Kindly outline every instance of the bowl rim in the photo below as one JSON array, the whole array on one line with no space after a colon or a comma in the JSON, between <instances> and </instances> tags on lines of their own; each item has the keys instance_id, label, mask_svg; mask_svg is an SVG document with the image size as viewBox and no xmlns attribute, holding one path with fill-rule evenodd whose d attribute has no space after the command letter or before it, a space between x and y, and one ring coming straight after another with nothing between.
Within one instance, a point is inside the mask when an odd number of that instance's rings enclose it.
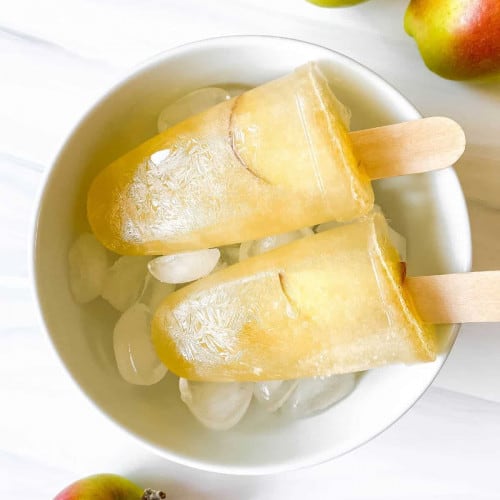
<instances>
[{"instance_id":1,"label":"bowl rim","mask_svg":"<svg viewBox=\"0 0 500 500\"><path fill-rule=\"evenodd\" d=\"M169 451L144 438L122 424L98 404L82 386L67 366L58 348L46 322L40 299L40 284L38 279L37 262L38 225L48 186L61 159L71 139L85 123L90 116L111 96L131 79L166 59L170 59L197 50L235 45L282 43L289 48L294 45L309 46L328 52L331 57L346 64L352 69L360 71L367 78L397 99L399 108L404 105L409 114L413 114L416 119L423 117L412 103L385 79L363 64L348 56L328 47L307 41L290 37L265 35L226 35L197 40L182 44L157 53L119 74L109 88L102 93L78 119L63 140L55 157L43 173L35 199L33 216L31 220L29 254L29 276L38 322L44 331L44 335L65 371L75 385L96 410L135 441L156 455L173 462L200 470L230 475L255 476L285 472L321 464L342 456L361 447L383 433L405 415L427 391L443 367L453 347L461 325L453 325L450 349L444 356L441 364L428 384L403 413L391 421L377 433L337 453L329 453L307 454L304 458L281 462L271 465L258 466L238 465L223 465ZM462 251L466 254L463 272L470 271L472 264L472 244L469 216L463 191L454 168L448 168L461 195L460 200L465 215Z\"/></svg>"}]
</instances>

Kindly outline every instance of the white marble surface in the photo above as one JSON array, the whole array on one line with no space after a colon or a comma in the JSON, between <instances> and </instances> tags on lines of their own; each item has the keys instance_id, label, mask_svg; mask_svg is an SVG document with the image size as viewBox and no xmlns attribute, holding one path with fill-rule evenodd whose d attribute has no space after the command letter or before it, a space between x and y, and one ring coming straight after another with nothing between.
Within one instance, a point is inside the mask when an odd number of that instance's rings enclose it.
<instances>
[{"instance_id":1,"label":"white marble surface","mask_svg":"<svg viewBox=\"0 0 500 500\"><path fill-rule=\"evenodd\" d=\"M467 198L473 229L474 269L500 269L500 83L460 83L443 80L426 70L411 39L404 34L401 21L406 3L400 0L375 0L350 9L322 10L299 0L44 0L18 0L0 5L0 234L0 377L2 405L0 416L0 498L17 498L15 491L21 489L25 498L45 499L79 476L104 470L127 474L136 479L165 487L173 499L297 499L301 498L380 499L499 499L497 473L500 458L500 324L464 326L447 364L431 388L414 408L389 430L365 446L337 460L303 471L256 478L229 477L192 470L158 459L132 441L95 410L68 378L37 323L29 286L27 258L34 199L42 177L67 133L91 103L132 66L160 51L191 40L226 34L274 34L309 40L343 52L375 70L407 96L424 115L447 115L462 123L468 138L468 149L457 167Z\"/></svg>"}]
</instances>

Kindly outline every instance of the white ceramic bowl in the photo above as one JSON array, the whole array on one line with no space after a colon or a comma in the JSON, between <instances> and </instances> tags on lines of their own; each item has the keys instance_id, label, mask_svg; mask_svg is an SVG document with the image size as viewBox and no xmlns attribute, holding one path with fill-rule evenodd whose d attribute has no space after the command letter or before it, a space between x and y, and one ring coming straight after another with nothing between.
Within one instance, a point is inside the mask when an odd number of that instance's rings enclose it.
<instances>
[{"instance_id":1,"label":"white ceramic bowl","mask_svg":"<svg viewBox=\"0 0 500 500\"><path fill-rule=\"evenodd\" d=\"M277 472L320 463L352 450L383 431L408 410L429 386L443 364L456 336L457 327L441 327L439 333L441 352L436 362L411 366L390 366L365 373L353 394L321 415L295 421L284 421L275 415L265 416L253 407L237 428L223 433L204 430L180 401L175 377L169 376L154 387L132 386L122 380L115 365L112 344L112 329L117 316L102 300L83 307L75 304L69 291L67 261L68 248L78 233L87 228L85 217L85 194L91 178L109 162L154 134L158 112L167 103L196 88L230 83L254 86L285 74L309 60L319 60L337 95L352 109L354 130L418 118L420 114L406 99L378 76L352 60L325 48L291 39L241 36L217 38L182 46L151 59L105 95L82 120L71 134L49 173L42 193L34 238L34 275L40 307L47 331L67 370L95 405L117 424L162 456L193 467L226 473L253 474ZM437 172L375 182L376 199L391 220L394 228L406 236L408 243L408 272L412 275L466 271L470 269L471 251L469 224L464 198L454 171L450 168Z\"/></svg>"}]
</instances>

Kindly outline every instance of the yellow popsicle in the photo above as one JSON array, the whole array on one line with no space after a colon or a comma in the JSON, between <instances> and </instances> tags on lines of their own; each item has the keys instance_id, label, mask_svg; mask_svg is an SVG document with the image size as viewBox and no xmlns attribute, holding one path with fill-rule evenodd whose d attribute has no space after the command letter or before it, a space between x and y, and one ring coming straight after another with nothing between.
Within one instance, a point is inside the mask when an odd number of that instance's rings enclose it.
<instances>
[{"instance_id":1,"label":"yellow popsicle","mask_svg":"<svg viewBox=\"0 0 500 500\"><path fill-rule=\"evenodd\" d=\"M370 180L354 156L346 126L343 122L342 107L333 94L316 64L308 64L289 75L253 89L232 100L224 102L157 135L115 161L97 175L89 189L87 209L89 222L95 235L106 247L120 254L162 254L225 245L288 231L330 220L350 220L369 212L373 205L373 195Z\"/></svg>"},{"instance_id":2,"label":"yellow popsicle","mask_svg":"<svg viewBox=\"0 0 500 500\"><path fill-rule=\"evenodd\" d=\"M373 213L356 222L311 236L231 266L175 292L166 298L155 313L152 326L152 339L160 359L175 374L191 380L222 381L250 381L307 377L365 370L390 363L401 362L433 361L436 355L434 327L421 321L404 286L404 266L389 240L387 223L381 213Z\"/></svg>"}]
</instances>

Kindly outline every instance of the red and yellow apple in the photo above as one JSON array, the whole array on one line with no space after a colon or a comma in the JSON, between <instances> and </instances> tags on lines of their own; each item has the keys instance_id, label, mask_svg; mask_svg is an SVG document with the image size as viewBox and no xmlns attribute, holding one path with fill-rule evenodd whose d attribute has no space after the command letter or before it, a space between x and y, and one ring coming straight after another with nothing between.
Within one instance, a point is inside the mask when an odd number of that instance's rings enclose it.
<instances>
[{"instance_id":1,"label":"red and yellow apple","mask_svg":"<svg viewBox=\"0 0 500 500\"><path fill-rule=\"evenodd\" d=\"M411 0L406 13L404 22L407 33L415 39L425 63L434 72L446 78L460 80L480 77L500 73L500 0Z\"/></svg>"},{"instance_id":2,"label":"red and yellow apple","mask_svg":"<svg viewBox=\"0 0 500 500\"><path fill-rule=\"evenodd\" d=\"M54 500L161 500L166 498L165 493L148 489L144 490L126 478L113 474L97 474L79 480L73 483L57 494Z\"/></svg>"}]
</instances>

